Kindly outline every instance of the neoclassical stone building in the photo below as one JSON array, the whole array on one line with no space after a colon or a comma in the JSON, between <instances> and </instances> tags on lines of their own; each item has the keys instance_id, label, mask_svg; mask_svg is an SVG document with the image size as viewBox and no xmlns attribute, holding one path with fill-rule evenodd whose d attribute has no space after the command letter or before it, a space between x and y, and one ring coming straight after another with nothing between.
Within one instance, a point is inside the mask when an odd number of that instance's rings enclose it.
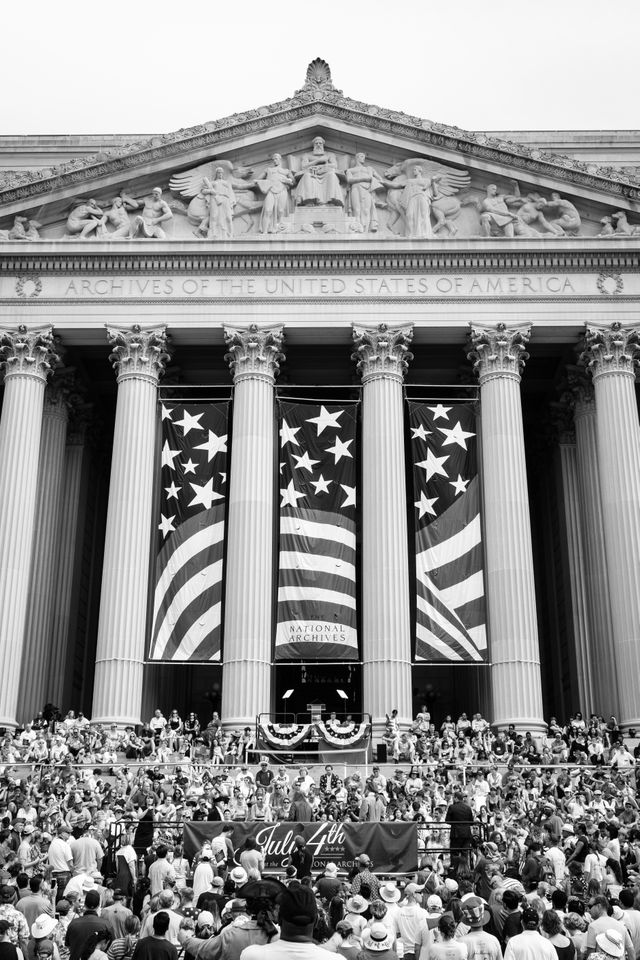
<instances>
[{"instance_id":1,"label":"neoclassical stone building","mask_svg":"<svg viewBox=\"0 0 640 960\"><path fill-rule=\"evenodd\" d=\"M350 99L334 87L327 64L314 60L301 89L281 102L173 134L137 138L0 138L0 317L4 364L0 442L0 726L25 721L48 700L105 722L138 722L158 706L205 714L213 705L233 727L317 701L338 710L340 689L352 713L369 712L378 725L393 706L404 722L426 703L434 716L480 709L498 723L540 729L550 713L613 712L628 726L640 724L640 442L635 376L640 332L640 134L471 133ZM194 490L200 534L218 557L197 570L207 589L188 586L195 611L179 641L173 635L188 611L177 580L158 598L160 551L174 536L180 489ZM318 495L342 488L346 497L333 502L332 543L320 558L301 562L294 537L323 543L304 476ZM186 444L204 427L189 404L228 406L228 431L205 430L176 475L178 453L162 430L166 418ZM430 482L453 486L452 498L476 490L476 520L438 511ZM347 634L337 612L311 618L302 611L302 586L282 574L305 566L312 601L349 609ZM449 587L436 582L444 567L474 553L475 571ZM475 482L449 460L472 436L477 456ZM432 519L436 546L419 547L422 523ZM214 501L225 505L214 544L211 533ZM209 463L217 469L205 483L186 476ZM321 458L335 470L352 458L354 475L327 474ZM305 402L321 410L291 426ZM473 603L479 618L471 627L460 611ZM413 453L431 434L443 445ZM472 410L473 421L456 419L459 403ZM278 638L285 621L293 639L283 647ZM339 638L323 647L328 622ZM323 577L336 575L344 586L328 588ZM331 434L335 446L312 447ZM165 626L154 626L163 603Z\"/></svg>"}]
</instances>

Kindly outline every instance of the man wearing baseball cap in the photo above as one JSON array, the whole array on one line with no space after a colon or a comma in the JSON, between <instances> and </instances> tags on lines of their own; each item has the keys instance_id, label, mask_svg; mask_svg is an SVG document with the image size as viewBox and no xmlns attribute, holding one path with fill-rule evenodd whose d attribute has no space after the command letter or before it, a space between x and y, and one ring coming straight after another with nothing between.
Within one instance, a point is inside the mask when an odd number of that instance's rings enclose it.
<instances>
[{"instance_id":1,"label":"man wearing baseball cap","mask_svg":"<svg viewBox=\"0 0 640 960\"><path fill-rule=\"evenodd\" d=\"M539 924L538 912L532 906L525 906L522 913L523 932L510 939L505 950L504 960L557 960L557 952L552 943L541 935L538 928Z\"/></svg>"},{"instance_id":2,"label":"man wearing baseball cap","mask_svg":"<svg viewBox=\"0 0 640 960\"><path fill-rule=\"evenodd\" d=\"M263 945L257 944L245 948L241 954L241 960L327 960L327 951L313 942L313 931L317 916L317 907L315 895L310 887L299 885L286 888L278 897L280 932L280 939Z\"/></svg>"}]
</instances>

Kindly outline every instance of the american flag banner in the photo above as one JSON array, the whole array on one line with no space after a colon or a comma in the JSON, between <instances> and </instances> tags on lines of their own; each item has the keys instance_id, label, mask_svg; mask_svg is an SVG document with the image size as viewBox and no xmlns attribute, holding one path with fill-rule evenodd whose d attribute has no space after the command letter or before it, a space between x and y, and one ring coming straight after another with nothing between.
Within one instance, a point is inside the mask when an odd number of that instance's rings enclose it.
<instances>
[{"instance_id":1,"label":"american flag banner","mask_svg":"<svg viewBox=\"0 0 640 960\"><path fill-rule=\"evenodd\" d=\"M167 401L161 405L162 443L157 531L157 546L149 659L161 661L219 661L221 656L222 593L224 564L223 556L226 506L228 402L175 404Z\"/></svg>"},{"instance_id":2,"label":"american flag banner","mask_svg":"<svg viewBox=\"0 0 640 960\"><path fill-rule=\"evenodd\" d=\"M484 568L477 453L476 420L471 404L429 404L409 402L414 491L416 566L416 660L434 662L484 662L487 656Z\"/></svg>"},{"instance_id":3,"label":"american flag banner","mask_svg":"<svg viewBox=\"0 0 640 960\"><path fill-rule=\"evenodd\" d=\"M358 657L356 618L356 426L357 403L317 405L279 402L280 498L277 616L275 660L352 660Z\"/></svg>"}]
</instances>

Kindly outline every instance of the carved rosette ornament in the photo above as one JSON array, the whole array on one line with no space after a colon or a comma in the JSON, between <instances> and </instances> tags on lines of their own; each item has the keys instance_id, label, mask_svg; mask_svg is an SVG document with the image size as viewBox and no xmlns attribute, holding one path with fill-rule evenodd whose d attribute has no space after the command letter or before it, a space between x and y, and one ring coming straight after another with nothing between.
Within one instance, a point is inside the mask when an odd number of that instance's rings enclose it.
<instances>
[{"instance_id":1,"label":"carved rosette ornament","mask_svg":"<svg viewBox=\"0 0 640 960\"><path fill-rule=\"evenodd\" d=\"M56 342L51 325L32 327L21 325L16 328L0 328L0 364L3 368L5 381L12 377L24 376L37 378L45 382L52 370L59 362L59 357L56 351Z\"/></svg>"},{"instance_id":2,"label":"carved rosette ornament","mask_svg":"<svg viewBox=\"0 0 640 960\"><path fill-rule=\"evenodd\" d=\"M373 379L384 378L402 381L413 355L409 349L413 334L412 324L405 324L391 327L383 323L373 328L354 326L353 337L356 349L352 356L363 383Z\"/></svg>"},{"instance_id":3,"label":"carved rosette ornament","mask_svg":"<svg viewBox=\"0 0 640 960\"><path fill-rule=\"evenodd\" d=\"M587 327L585 338L585 346L580 358L594 379L610 375L627 375L634 378L638 361L637 356L640 351L640 328L625 325L617 321L610 324L592 324Z\"/></svg>"},{"instance_id":4,"label":"carved rosette ornament","mask_svg":"<svg viewBox=\"0 0 640 960\"><path fill-rule=\"evenodd\" d=\"M516 324L508 326L504 322L491 325L472 324L469 337L472 348L467 355L472 364L481 384L496 378L511 378L519 381L523 367L529 355L525 349L531 333L531 324Z\"/></svg>"},{"instance_id":5,"label":"carved rosette ornament","mask_svg":"<svg viewBox=\"0 0 640 960\"><path fill-rule=\"evenodd\" d=\"M167 341L166 328L162 326L144 328L137 324L130 327L107 326L108 341L113 348L109 358L116 371L118 384L125 379L145 379L157 383L164 370L170 355L167 351Z\"/></svg>"},{"instance_id":6,"label":"carved rosette ornament","mask_svg":"<svg viewBox=\"0 0 640 960\"><path fill-rule=\"evenodd\" d=\"M283 339L283 327L279 325L263 326L253 324L247 327L229 327L224 330L225 342L228 348L225 358L229 364L235 384L242 379L261 379L273 383L279 370L280 362L285 358L282 351Z\"/></svg>"}]
</instances>

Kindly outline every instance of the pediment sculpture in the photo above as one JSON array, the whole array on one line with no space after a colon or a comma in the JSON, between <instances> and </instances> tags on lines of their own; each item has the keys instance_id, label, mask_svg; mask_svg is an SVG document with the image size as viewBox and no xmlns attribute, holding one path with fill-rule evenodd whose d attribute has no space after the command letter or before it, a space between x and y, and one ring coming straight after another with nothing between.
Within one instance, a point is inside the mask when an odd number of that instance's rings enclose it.
<instances>
[{"instance_id":1,"label":"pediment sculpture","mask_svg":"<svg viewBox=\"0 0 640 960\"><path fill-rule=\"evenodd\" d=\"M131 186L108 198L79 198L69 204L64 225L45 228L27 216L16 216L13 227L0 232L0 241L31 241L40 239L107 240L197 239L222 242L240 239L270 240L282 235L301 238L338 235L348 240L367 235L383 238L428 241L438 238L552 238L584 236L637 237L640 230L621 209L600 210L606 215L594 220L593 208L587 220L574 201L556 191L541 192L513 179L487 183L487 175L464 166L455 155L453 165L422 156L405 157L390 164L369 158L363 149L351 152L328 149L324 138L317 134L308 149L285 156L276 151L267 158L246 163L241 159L214 159L169 176L163 185L140 191Z\"/></svg>"}]
</instances>

